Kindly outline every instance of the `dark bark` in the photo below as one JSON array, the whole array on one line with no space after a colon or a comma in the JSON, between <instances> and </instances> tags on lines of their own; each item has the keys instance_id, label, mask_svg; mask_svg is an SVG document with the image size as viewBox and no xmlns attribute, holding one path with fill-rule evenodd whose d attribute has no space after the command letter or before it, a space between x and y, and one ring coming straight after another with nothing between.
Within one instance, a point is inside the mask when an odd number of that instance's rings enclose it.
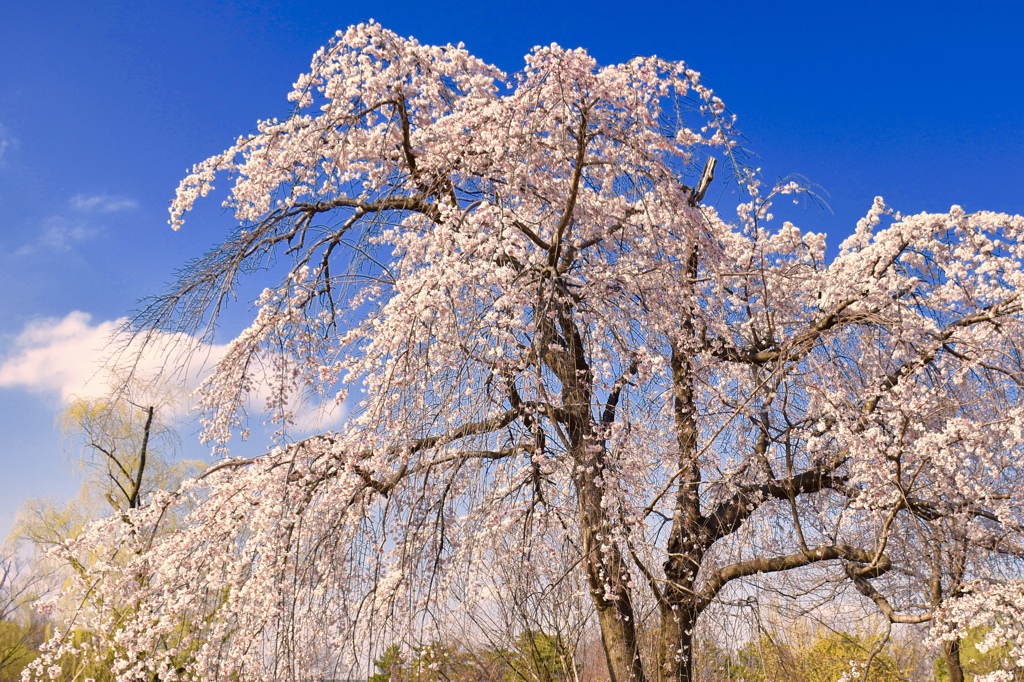
<instances>
[{"instance_id":1,"label":"dark bark","mask_svg":"<svg viewBox=\"0 0 1024 682\"><path fill-rule=\"evenodd\" d=\"M673 682L677 681L690 682L694 677L692 649L692 635L698 614L692 599L688 599L680 590L670 598L676 603L664 603L660 609L660 625L657 650L658 682Z\"/></svg>"},{"instance_id":2,"label":"dark bark","mask_svg":"<svg viewBox=\"0 0 1024 682\"><path fill-rule=\"evenodd\" d=\"M660 612L661 620L657 651L658 681L689 682L693 677L692 654L692 634L699 612L695 589L695 583L704 553L709 545L704 529L706 524L700 510L699 487L702 479L698 451L697 411L692 358L677 344L672 344L671 360L673 391L673 414L678 452L678 477L672 525L668 539L667 558L663 566L667 582L661 595ZM687 274L692 279L696 276L698 252L694 246L687 265ZM688 320L683 323L683 338L692 337L694 330Z\"/></svg>"},{"instance_id":3,"label":"dark bark","mask_svg":"<svg viewBox=\"0 0 1024 682\"><path fill-rule=\"evenodd\" d=\"M558 331L551 324L543 324L541 330L542 359L561 382L563 424L566 430L567 445L575 467L573 479L580 511L583 557L589 591L597 612L611 682L645 682L637 635L637 625L629 586L630 574L618 543L607 540L612 534L613 526L603 505L602 479L607 467L606 452L591 413L593 395L591 371L586 359L585 344L571 315L565 309L557 311Z\"/></svg>"},{"instance_id":4,"label":"dark bark","mask_svg":"<svg viewBox=\"0 0 1024 682\"><path fill-rule=\"evenodd\" d=\"M960 647L959 640L952 640L943 643L942 655L948 671L949 682L964 682L964 674L959 655Z\"/></svg>"},{"instance_id":5,"label":"dark bark","mask_svg":"<svg viewBox=\"0 0 1024 682\"><path fill-rule=\"evenodd\" d=\"M142 442L140 447L139 460L137 470L128 499L128 507L134 509L140 505L142 484L147 460L148 447L154 415L154 406L146 407L147 417L144 427Z\"/></svg>"}]
</instances>

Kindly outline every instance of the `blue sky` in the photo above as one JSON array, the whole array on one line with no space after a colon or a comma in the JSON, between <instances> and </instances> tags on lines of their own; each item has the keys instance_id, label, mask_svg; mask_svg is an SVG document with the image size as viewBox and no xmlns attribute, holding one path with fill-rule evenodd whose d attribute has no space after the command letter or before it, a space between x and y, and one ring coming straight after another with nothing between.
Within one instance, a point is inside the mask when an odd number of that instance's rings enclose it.
<instances>
[{"instance_id":1,"label":"blue sky","mask_svg":"<svg viewBox=\"0 0 1024 682\"><path fill-rule=\"evenodd\" d=\"M797 217L801 228L827 232L833 245L846 235L877 194L901 212L942 211L953 205L1024 213L1024 57L1021 52L1024 12L1017 3L848 3L492 2L279 2L10 2L0 12L0 338L0 533L4 535L25 496L71 497L77 486L52 423L68 395L81 392L104 334L146 295L159 292L185 260L198 255L229 229L231 220L210 200L178 234L167 227L167 204L186 167L222 149L261 118L284 115L290 85L333 31L372 17L391 29L426 43L464 42L473 53L512 72L532 45L555 43L586 48L605 64L648 53L689 62L739 117L738 126L768 179L797 172L826 190L831 213L810 208ZM243 319L249 304L242 299L229 316L224 337ZM184 427L185 440L191 443L194 426Z\"/></svg>"}]
</instances>

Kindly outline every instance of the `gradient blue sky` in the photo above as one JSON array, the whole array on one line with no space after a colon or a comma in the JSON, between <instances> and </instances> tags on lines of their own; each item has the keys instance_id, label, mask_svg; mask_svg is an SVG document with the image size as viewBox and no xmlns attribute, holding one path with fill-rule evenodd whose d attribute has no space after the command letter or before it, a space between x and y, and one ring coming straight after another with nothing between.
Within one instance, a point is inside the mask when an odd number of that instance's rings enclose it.
<instances>
[{"instance_id":1,"label":"gradient blue sky","mask_svg":"<svg viewBox=\"0 0 1024 682\"><path fill-rule=\"evenodd\" d=\"M286 2L206 2L7 2L0 11L0 516L0 537L11 524L15 510L27 496L70 497L77 487L52 424L64 400L91 371L83 367L112 321L131 312L140 298L161 290L175 269L216 241L231 225L212 200L177 234L166 226L168 202L184 170L253 128L256 119L286 114L288 88L333 31L372 17L391 29L429 43L465 42L470 51L510 72L518 69L531 46L551 43L588 48L603 64L649 54L688 61L725 100L768 179L797 172L827 190L831 213L809 208L797 219L802 228L828 232L832 245L847 235L878 193L901 212L942 211L954 203L973 209L1024 212L1024 39L1024 11L1019 3L657 2ZM241 300L227 323L240 322L249 306Z\"/></svg>"}]
</instances>

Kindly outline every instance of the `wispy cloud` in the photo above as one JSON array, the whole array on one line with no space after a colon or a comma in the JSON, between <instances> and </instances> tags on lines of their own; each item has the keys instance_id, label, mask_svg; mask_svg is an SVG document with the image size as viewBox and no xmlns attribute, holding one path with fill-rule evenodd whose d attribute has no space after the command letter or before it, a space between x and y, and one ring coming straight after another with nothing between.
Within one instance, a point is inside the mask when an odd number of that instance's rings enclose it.
<instances>
[{"instance_id":1,"label":"wispy cloud","mask_svg":"<svg viewBox=\"0 0 1024 682\"><path fill-rule=\"evenodd\" d=\"M93 322L90 314L74 310L62 318L42 318L28 323L17 336L0 341L0 389L20 389L51 397L65 404L76 397L93 398L107 395L128 366L140 378L151 379L159 375L173 376L174 382L182 384L186 394L196 387L206 371L223 353L226 347L204 344L184 334L160 333L153 335L144 347L132 346L122 331L125 319ZM182 415L189 405L176 406Z\"/></svg>"},{"instance_id":2,"label":"wispy cloud","mask_svg":"<svg viewBox=\"0 0 1024 682\"><path fill-rule=\"evenodd\" d=\"M99 229L82 222L69 220L61 216L51 216L43 220L39 234L35 239L17 250L14 255L25 256L42 251L51 252L67 252L76 244L91 239L100 233Z\"/></svg>"},{"instance_id":3,"label":"wispy cloud","mask_svg":"<svg viewBox=\"0 0 1024 682\"><path fill-rule=\"evenodd\" d=\"M0 162L2 162L5 154L12 145L13 144L13 140L8 132L6 127L0 122Z\"/></svg>"},{"instance_id":4,"label":"wispy cloud","mask_svg":"<svg viewBox=\"0 0 1024 682\"><path fill-rule=\"evenodd\" d=\"M74 310L62 318L44 318L31 321L16 335L0 339L0 390L21 390L36 394L63 407L76 398L106 397L121 383L128 369L142 382L155 380L173 390L179 401L172 406L173 416L181 418L190 412L197 398L193 393L227 351L228 345L207 344L183 333L151 332L144 346L133 344L123 331L125 318L94 322L90 314ZM339 427L349 415L348 406L327 397L293 395L287 407L294 414L288 431L296 438ZM257 412L272 399L271 377L264 374L265 366L255 362L252 375L254 389L248 403Z\"/></svg>"},{"instance_id":5,"label":"wispy cloud","mask_svg":"<svg viewBox=\"0 0 1024 682\"><path fill-rule=\"evenodd\" d=\"M139 203L128 197L105 194L90 195L79 193L71 197L68 202L70 212L46 217L40 222L33 238L14 252L15 256L26 256L42 253L69 252L77 244L90 240L103 232L102 216L136 209Z\"/></svg>"},{"instance_id":6,"label":"wispy cloud","mask_svg":"<svg viewBox=\"0 0 1024 682\"><path fill-rule=\"evenodd\" d=\"M76 211L87 213L111 213L132 210L138 207L138 202L130 198L105 194L87 195L79 193L74 195L70 201L70 207Z\"/></svg>"}]
</instances>

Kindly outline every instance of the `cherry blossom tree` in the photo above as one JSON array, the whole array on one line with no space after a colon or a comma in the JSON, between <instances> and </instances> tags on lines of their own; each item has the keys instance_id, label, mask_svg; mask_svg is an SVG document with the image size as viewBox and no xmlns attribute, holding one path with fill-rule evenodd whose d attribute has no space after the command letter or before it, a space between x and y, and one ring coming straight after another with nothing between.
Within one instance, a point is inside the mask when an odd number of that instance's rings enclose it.
<instances>
[{"instance_id":1,"label":"cherry blossom tree","mask_svg":"<svg viewBox=\"0 0 1024 682\"><path fill-rule=\"evenodd\" d=\"M425 46L370 23L337 33L294 86L290 116L260 122L256 131L199 165L181 182L170 210L173 228L222 175L234 181L226 200L240 225L222 244L184 269L178 285L138 318L138 332L208 328L241 279L263 271L276 280L259 296L253 321L233 342L202 390L205 438L229 455L231 437L246 437L251 403L281 430L278 444L260 458L225 458L174 494L155 494L137 510L100 522L79 540L107 557L67 589L81 596L80 622L97 637L86 647L54 640L33 670L43 680L66 652L106 658L119 679L309 679L369 670L374 651L428 641L501 600L508 574L545 596L579 583L598 624L612 680L693 680L691 640L707 609L729 594L755 589L768 574L853 586L865 605L894 622L923 622L948 613L952 638L969 608L1003 622L1019 571L1002 556L1020 543L1022 483L1022 217L983 212L900 215L878 200L829 260L823 235L771 224L772 203L803 190L791 182L762 193L757 176L736 165L733 118L696 72L681 63L646 57L603 68L583 51L538 46L512 78L455 46ZM965 549L958 580L996 595L968 599L946 589L933 604L914 587L950 526ZM338 403L346 418L335 428L294 440L298 398ZM720 161L737 175L746 194L731 217L703 200ZM150 531L177 508L189 513L172 534ZM655 640L652 654L642 653L641 637Z\"/></svg>"}]
</instances>

